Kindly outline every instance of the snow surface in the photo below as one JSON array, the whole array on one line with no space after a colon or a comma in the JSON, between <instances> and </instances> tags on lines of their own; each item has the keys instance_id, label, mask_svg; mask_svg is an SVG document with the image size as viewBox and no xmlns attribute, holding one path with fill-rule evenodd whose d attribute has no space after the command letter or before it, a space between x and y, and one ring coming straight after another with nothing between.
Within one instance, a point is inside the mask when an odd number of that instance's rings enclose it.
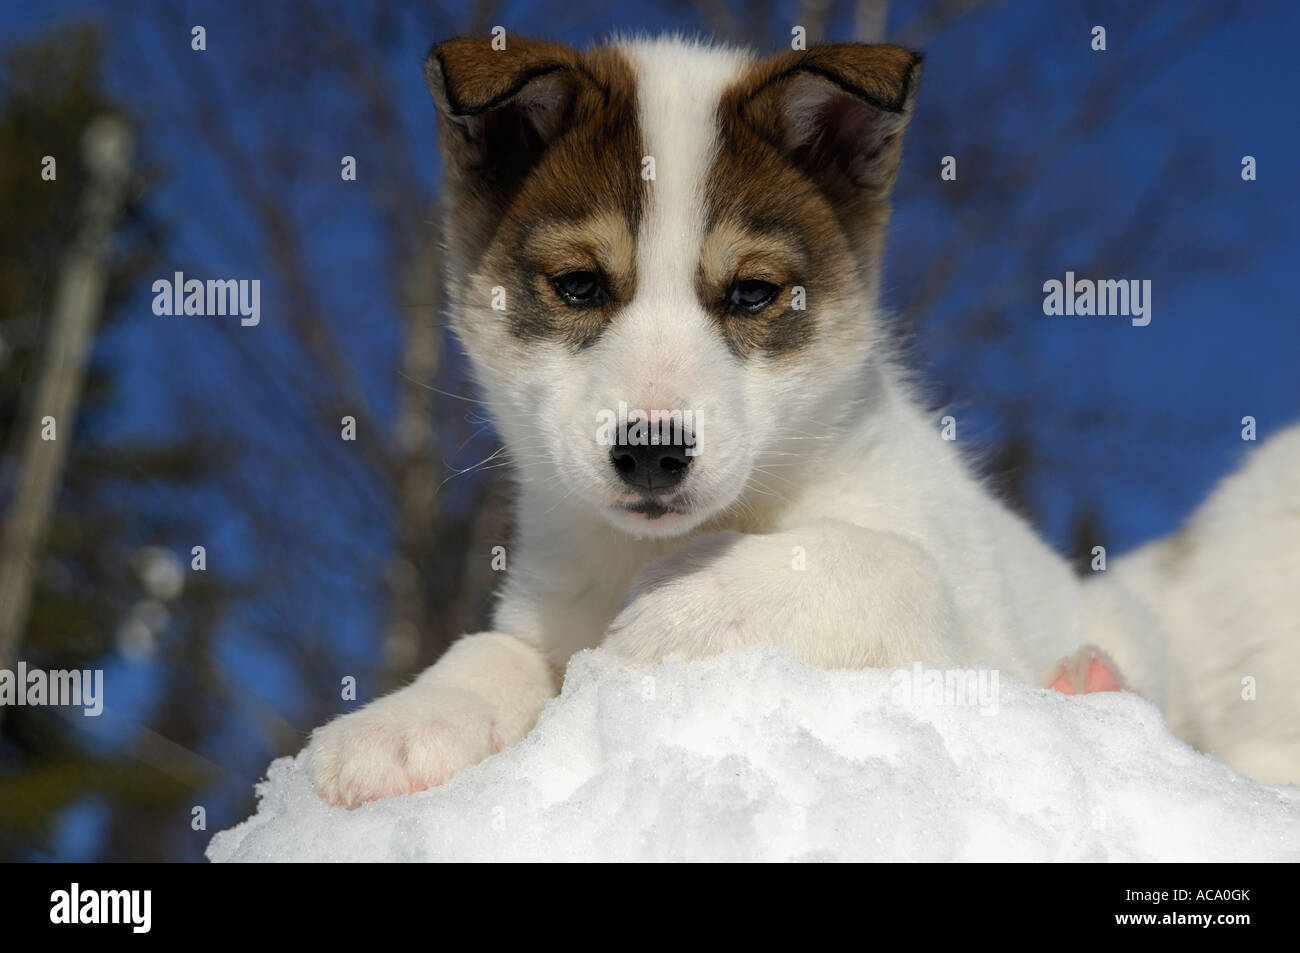
<instances>
[{"instance_id":1,"label":"snow surface","mask_svg":"<svg viewBox=\"0 0 1300 953\"><path fill-rule=\"evenodd\" d=\"M939 696L935 674L913 669L826 672L803 665L778 648L756 648L693 664L674 661L650 670L626 668L602 651L581 653L571 662L562 696L550 703L534 731L516 747L459 773L445 787L344 811L318 801L297 757L273 762L254 818L213 837L207 852L212 861L655 860L1300 860L1300 787L1267 787L1240 776L1171 736L1156 708L1129 692L1068 697L987 673L983 702Z\"/></svg>"}]
</instances>

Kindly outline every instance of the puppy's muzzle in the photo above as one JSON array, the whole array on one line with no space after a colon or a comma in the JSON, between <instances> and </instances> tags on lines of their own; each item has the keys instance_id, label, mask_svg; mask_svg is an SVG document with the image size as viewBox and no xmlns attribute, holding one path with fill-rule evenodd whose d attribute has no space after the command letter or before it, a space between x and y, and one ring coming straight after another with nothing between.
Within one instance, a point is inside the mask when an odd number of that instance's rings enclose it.
<instances>
[{"instance_id":1,"label":"puppy's muzzle","mask_svg":"<svg viewBox=\"0 0 1300 953\"><path fill-rule=\"evenodd\" d=\"M611 464L624 484L633 489L646 494L669 490L681 483L686 476L693 459L688 446L679 436L674 441L665 430L653 432L650 438L638 443L618 444L612 448L610 456Z\"/></svg>"}]
</instances>

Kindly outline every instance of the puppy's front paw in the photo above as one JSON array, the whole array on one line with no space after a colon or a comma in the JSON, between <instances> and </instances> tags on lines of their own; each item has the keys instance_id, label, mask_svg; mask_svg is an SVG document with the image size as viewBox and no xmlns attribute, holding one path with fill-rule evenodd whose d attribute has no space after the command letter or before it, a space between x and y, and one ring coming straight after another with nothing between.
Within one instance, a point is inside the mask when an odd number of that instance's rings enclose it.
<instances>
[{"instance_id":1,"label":"puppy's front paw","mask_svg":"<svg viewBox=\"0 0 1300 953\"><path fill-rule=\"evenodd\" d=\"M639 574L630 586L627 599L607 628L602 646L629 661L653 664L673 655L691 659L712 655L747 644L771 640L761 623L772 615L764 602L762 588L746 571L746 566L735 558L747 543L752 546L754 541L734 532L719 532L700 537L676 555L653 564Z\"/></svg>"},{"instance_id":2,"label":"puppy's front paw","mask_svg":"<svg viewBox=\"0 0 1300 953\"><path fill-rule=\"evenodd\" d=\"M455 772L501 750L507 742L494 722L490 705L475 693L449 686L441 687L413 685L326 724L314 732L307 750L309 775L319 796L329 804L353 809L369 801L416 792L445 783Z\"/></svg>"}]
</instances>

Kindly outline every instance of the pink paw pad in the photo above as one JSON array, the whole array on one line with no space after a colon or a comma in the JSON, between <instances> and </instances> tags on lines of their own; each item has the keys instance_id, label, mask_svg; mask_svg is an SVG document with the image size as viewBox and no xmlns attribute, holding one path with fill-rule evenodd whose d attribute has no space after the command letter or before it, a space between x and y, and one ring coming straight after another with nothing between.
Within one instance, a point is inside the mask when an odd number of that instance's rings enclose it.
<instances>
[{"instance_id":1,"label":"pink paw pad","mask_svg":"<svg viewBox=\"0 0 1300 953\"><path fill-rule=\"evenodd\" d=\"M1124 686L1116 665L1104 652L1094 646L1086 646L1073 655L1063 660L1051 669L1042 682L1049 689L1070 695L1124 690Z\"/></svg>"}]
</instances>

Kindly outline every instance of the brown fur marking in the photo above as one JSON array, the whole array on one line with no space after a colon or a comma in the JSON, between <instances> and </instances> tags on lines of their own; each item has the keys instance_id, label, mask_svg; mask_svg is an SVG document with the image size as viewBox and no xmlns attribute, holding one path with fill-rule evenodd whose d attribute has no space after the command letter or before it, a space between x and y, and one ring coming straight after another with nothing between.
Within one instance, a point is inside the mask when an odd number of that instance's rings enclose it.
<instances>
[{"instance_id":1,"label":"brown fur marking","mask_svg":"<svg viewBox=\"0 0 1300 953\"><path fill-rule=\"evenodd\" d=\"M618 306L630 299L636 283L629 248L643 214L646 196L639 170L644 149L638 124L635 82L631 67L617 50L604 48L585 54L557 44L511 37L505 51L493 51L487 38L450 41L435 48L427 63L431 87L438 102L451 201L449 242L453 269L475 277L464 293L481 295L495 286L505 287L510 331L520 341L553 340L581 348L594 342ZM609 282L610 299L600 307L575 307L560 300L548 280L571 270L599 270ZM567 252L556 244L570 241Z\"/></svg>"},{"instance_id":2,"label":"brown fur marking","mask_svg":"<svg viewBox=\"0 0 1300 953\"><path fill-rule=\"evenodd\" d=\"M768 267L788 275L779 300L758 314L739 317L718 314L732 349L743 356L761 352L772 358L797 352L818 334L818 313L847 293L846 281L877 282L884 227L890 213L887 198L901 154L901 131L911 110L919 57L899 47L836 43L802 52L786 52L756 64L725 93L719 108L720 150L710 173L707 248L718 242L778 242L780 264ZM792 146L802 123L814 123L819 118L799 115L798 84L829 83L825 96L854 96L868 123L853 177L824 161L814 146ZM803 285L807 295L807 311L777 306L789 303L791 285ZM706 280L707 265L701 269L701 295L714 295L724 279L717 274ZM742 261L731 277L740 280L763 277Z\"/></svg>"}]
</instances>

